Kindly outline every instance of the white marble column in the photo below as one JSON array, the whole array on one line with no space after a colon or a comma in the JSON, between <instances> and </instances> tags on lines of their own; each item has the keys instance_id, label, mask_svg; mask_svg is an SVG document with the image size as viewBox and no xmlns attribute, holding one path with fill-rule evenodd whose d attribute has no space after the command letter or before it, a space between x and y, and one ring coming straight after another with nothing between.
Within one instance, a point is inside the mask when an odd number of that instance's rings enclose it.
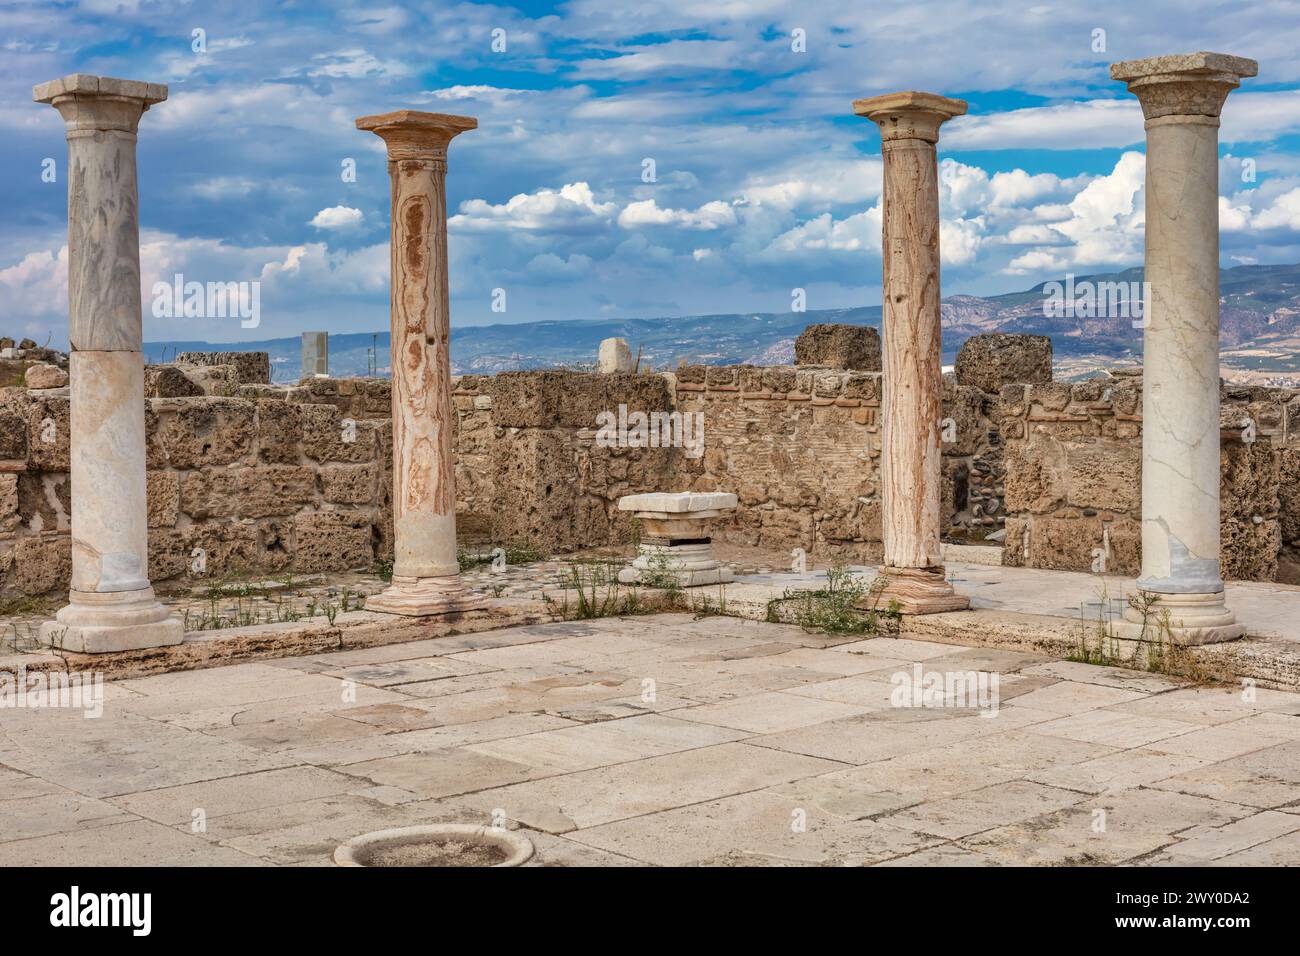
<instances>
[{"instance_id":1,"label":"white marble column","mask_svg":"<svg viewBox=\"0 0 1300 956\"><path fill-rule=\"evenodd\" d=\"M885 579L878 600L880 607L896 600L903 613L922 614L967 608L968 598L955 593L945 578L940 547L942 391L940 300L939 201L936 152L940 124L967 111L966 102L926 93L901 92L855 101L854 112L875 122L881 129L883 162L882 233L883 283L882 287L883 433L881 467L884 561L879 571Z\"/></svg>"},{"instance_id":2,"label":"white marble column","mask_svg":"<svg viewBox=\"0 0 1300 956\"><path fill-rule=\"evenodd\" d=\"M1212 53L1196 53L1117 63L1111 67L1112 79L1125 81L1141 103L1146 121L1145 279L1148 284L1144 334L1142 503L1142 565L1138 588L1156 602L1145 612L1151 640L1159 637L1158 621L1166 618L1176 637L1190 644L1238 638L1245 632L1225 605L1220 570L1220 532L1218 132L1220 111L1230 91L1258 70L1254 60ZM1126 636L1141 627L1143 610L1128 608Z\"/></svg>"},{"instance_id":3,"label":"white marble column","mask_svg":"<svg viewBox=\"0 0 1300 956\"><path fill-rule=\"evenodd\" d=\"M454 444L455 413L452 400L449 343L450 328L445 184L447 147L453 137L478 125L474 118L406 110L358 118L357 128L377 133L387 144L391 191L391 312L394 563L392 586L366 602L368 610L419 616L460 612L486 606L486 599L464 587L459 574L455 521Z\"/></svg>"},{"instance_id":4,"label":"white marble column","mask_svg":"<svg viewBox=\"0 0 1300 956\"><path fill-rule=\"evenodd\" d=\"M68 145L70 416L72 576L69 605L42 627L42 640L65 649L92 653L179 644L184 628L157 600L146 573L148 560L141 296L135 130L144 111L167 98L166 86L76 73L34 88L33 99L56 107L65 121Z\"/></svg>"}]
</instances>

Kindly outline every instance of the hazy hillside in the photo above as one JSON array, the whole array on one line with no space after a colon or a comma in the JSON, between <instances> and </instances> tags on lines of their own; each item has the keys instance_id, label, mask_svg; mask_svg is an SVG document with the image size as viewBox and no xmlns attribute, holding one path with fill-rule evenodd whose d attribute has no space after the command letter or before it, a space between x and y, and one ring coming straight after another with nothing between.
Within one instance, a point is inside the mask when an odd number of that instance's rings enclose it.
<instances>
[{"instance_id":1,"label":"hazy hillside","mask_svg":"<svg viewBox=\"0 0 1300 956\"><path fill-rule=\"evenodd\" d=\"M593 364L600 340L613 336L625 337L635 353L640 347L643 365L659 368L675 366L680 360L710 364L780 364L793 362L793 340L807 324L834 322L880 326L879 306L798 313L753 313L614 320L573 320L454 328L451 359L457 373ZM1101 365L1136 361L1140 356L1141 332L1129 317L1101 318L1044 315L1044 283L1022 291L987 297L955 295L943 299L945 361L950 363L963 340L981 332L1002 331L1050 335L1058 362L1068 372L1083 372ZM1221 337L1226 367L1282 374L1300 370L1300 265L1234 267L1221 272ZM364 375L372 372L370 349L378 353L377 374L387 376L389 339L387 331L330 335L330 369L334 375ZM217 350L234 347L269 351L276 381L296 380L300 367L300 341L295 337L222 346L193 341L145 343L149 361L157 361L177 350ZM1074 281L1141 283L1141 268L1113 274L1076 276Z\"/></svg>"}]
</instances>

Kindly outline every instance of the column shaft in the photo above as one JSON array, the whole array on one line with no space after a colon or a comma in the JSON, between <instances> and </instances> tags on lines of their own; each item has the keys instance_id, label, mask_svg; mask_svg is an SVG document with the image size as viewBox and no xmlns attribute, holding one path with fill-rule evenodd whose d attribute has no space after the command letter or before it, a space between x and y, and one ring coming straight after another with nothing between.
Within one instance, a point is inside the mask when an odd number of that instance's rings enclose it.
<instances>
[{"instance_id":1,"label":"column shaft","mask_svg":"<svg viewBox=\"0 0 1300 956\"><path fill-rule=\"evenodd\" d=\"M392 586L366 603L369 610L420 616L461 612L485 606L485 599L465 589L459 575L455 518L455 414L451 391L449 289L445 187L447 145L454 136L477 125L473 118L409 111L358 118L357 128L373 131L387 142L391 189L391 309L394 565Z\"/></svg>"},{"instance_id":2,"label":"column shaft","mask_svg":"<svg viewBox=\"0 0 1300 956\"><path fill-rule=\"evenodd\" d=\"M941 334L939 303L939 220L935 146L917 138L884 143L882 340L883 348L883 433L881 461L884 565L899 568L942 568L940 549L941 421L942 411Z\"/></svg>"},{"instance_id":3,"label":"column shaft","mask_svg":"<svg viewBox=\"0 0 1300 956\"><path fill-rule=\"evenodd\" d=\"M1111 78L1125 81L1142 105L1147 130L1145 248L1142 506L1142 573L1118 634L1153 641L1175 638L1187 644L1230 640L1245 633L1225 604L1220 569L1220 537L1218 127L1223 103L1242 78L1258 72L1254 60L1202 52L1118 63L1111 66Z\"/></svg>"},{"instance_id":4,"label":"column shaft","mask_svg":"<svg viewBox=\"0 0 1300 956\"><path fill-rule=\"evenodd\" d=\"M395 542L394 576L429 577L458 573L455 521L454 430L449 349L449 303L445 203L445 160L411 160L389 162L392 194L391 293L391 327L394 476L393 510Z\"/></svg>"},{"instance_id":5,"label":"column shaft","mask_svg":"<svg viewBox=\"0 0 1300 956\"><path fill-rule=\"evenodd\" d=\"M58 108L66 124L68 145L71 539L72 563L70 603L41 629L44 641L71 650L90 652L125 650L178 643L183 638L183 626L157 601L147 575L148 561L145 430L136 148L136 128L143 111L166 98L165 86L77 74L37 87L33 98Z\"/></svg>"},{"instance_id":6,"label":"column shaft","mask_svg":"<svg viewBox=\"0 0 1300 956\"><path fill-rule=\"evenodd\" d=\"M853 103L855 112L874 121L881 128L883 165L882 230L883 427L881 460L883 564L880 569L881 585L870 600L879 605L896 604L902 612L916 614L967 608L969 599L955 593L945 578L940 543L942 461L941 454L942 387L940 299L940 225L936 146L941 123L966 111L966 103L927 93L891 93Z\"/></svg>"},{"instance_id":7,"label":"column shaft","mask_svg":"<svg viewBox=\"0 0 1300 956\"><path fill-rule=\"evenodd\" d=\"M1217 121L1158 125L1148 131L1146 209L1146 276L1151 299L1145 314L1144 345L1142 521L1142 588L1161 593L1213 593L1224 589L1219 570L1220 530L1218 180Z\"/></svg>"}]
</instances>

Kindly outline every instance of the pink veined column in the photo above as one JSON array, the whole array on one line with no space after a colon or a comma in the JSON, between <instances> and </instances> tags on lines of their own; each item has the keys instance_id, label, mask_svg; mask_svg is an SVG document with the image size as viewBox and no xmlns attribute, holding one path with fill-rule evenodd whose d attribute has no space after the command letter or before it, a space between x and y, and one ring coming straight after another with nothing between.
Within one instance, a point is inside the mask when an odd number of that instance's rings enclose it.
<instances>
[{"instance_id":1,"label":"pink veined column","mask_svg":"<svg viewBox=\"0 0 1300 956\"><path fill-rule=\"evenodd\" d=\"M854 111L879 125L882 137L883 175L882 258L883 443L881 455L884 559L879 590L870 600L882 607L896 601L902 613L923 614L967 608L969 599L955 593L945 578L940 548L942 391L940 300L939 202L936 148L941 123L967 111L965 102L927 93L901 92L855 101Z\"/></svg>"},{"instance_id":2,"label":"pink veined column","mask_svg":"<svg viewBox=\"0 0 1300 956\"><path fill-rule=\"evenodd\" d=\"M178 644L183 639L183 625L157 600L147 575L146 435L145 431L136 144L137 125L144 112L168 96L164 85L76 73L34 88L33 100L56 107L65 122L68 145L68 195L71 515L72 565L70 603L41 628L42 642L74 651L97 653Z\"/></svg>"},{"instance_id":3,"label":"pink veined column","mask_svg":"<svg viewBox=\"0 0 1300 956\"><path fill-rule=\"evenodd\" d=\"M366 603L367 610L417 616L455 613L486 606L487 599L465 588L459 574L455 520L455 413L452 400L449 346L450 329L445 185L447 146L455 135L477 127L475 118L406 110L358 118L357 128L377 133L387 144L391 192L391 318L394 564L392 585Z\"/></svg>"}]
</instances>

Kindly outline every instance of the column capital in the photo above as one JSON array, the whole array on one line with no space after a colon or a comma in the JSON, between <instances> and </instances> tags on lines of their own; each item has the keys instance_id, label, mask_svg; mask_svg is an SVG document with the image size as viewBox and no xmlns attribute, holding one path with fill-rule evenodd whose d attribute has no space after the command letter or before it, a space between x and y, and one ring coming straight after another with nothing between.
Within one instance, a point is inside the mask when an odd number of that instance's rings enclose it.
<instances>
[{"instance_id":1,"label":"column capital","mask_svg":"<svg viewBox=\"0 0 1300 956\"><path fill-rule=\"evenodd\" d=\"M964 101L926 92L902 91L854 101L853 108L856 115L863 116L878 124L881 130L882 142L915 139L935 144L939 137L939 127L943 122L967 112L968 104Z\"/></svg>"},{"instance_id":2,"label":"column capital","mask_svg":"<svg viewBox=\"0 0 1300 956\"><path fill-rule=\"evenodd\" d=\"M141 115L153 105L166 100L168 93L167 85L84 74L72 74L33 87L33 101L51 105L60 111L70 135L77 131L97 131L116 130L135 133Z\"/></svg>"},{"instance_id":3,"label":"column capital","mask_svg":"<svg viewBox=\"0 0 1300 956\"><path fill-rule=\"evenodd\" d=\"M356 121L357 129L372 131L387 143L389 160L418 159L424 160L445 158L447 144L458 134L477 128L477 119L472 117L408 110L359 117Z\"/></svg>"},{"instance_id":4,"label":"column capital","mask_svg":"<svg viewBox=\"0 0 1300 956\"><path fill-rule=\"evenodd\" d=\"M1240 85L1240 78L1257 76L1258 66L1256 60L1213 52L1198 52L1160 56L1114 63L1110 67L1111 79L1126 82L1128 90L1139 98L1147 123L1167 117L1210 117L1217 121L1228 94Z\"/></svg>"}]
</instances>

